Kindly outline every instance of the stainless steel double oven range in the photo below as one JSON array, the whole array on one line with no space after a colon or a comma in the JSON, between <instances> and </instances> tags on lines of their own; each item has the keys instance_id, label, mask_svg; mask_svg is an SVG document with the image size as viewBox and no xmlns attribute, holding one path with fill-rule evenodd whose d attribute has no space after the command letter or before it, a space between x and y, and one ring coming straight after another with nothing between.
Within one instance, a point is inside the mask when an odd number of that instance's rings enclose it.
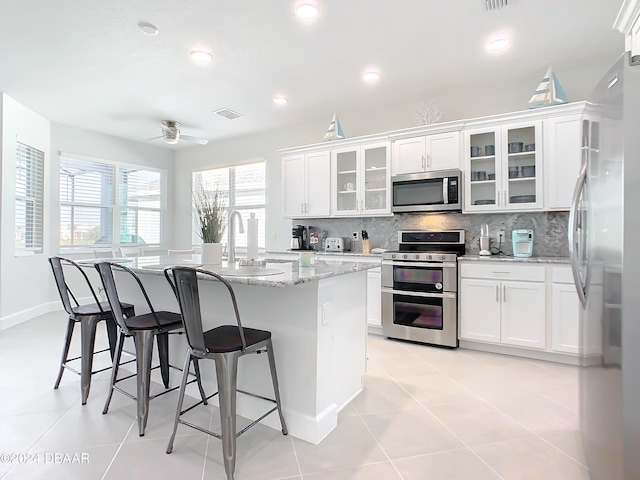
<instances>
[{"instance_id":1,"label":"stainless steel double oven range","mask_svg":"<svg viewBox=\"0 0 640 480\"><path fill-rule=\"evenodd\" d=\"M399 231L398 236L399 250L384 252L382 259L382 319L383 335L387 337L455 348L458 344L458 282L457 257L465 253L465 230L448 230L446 231Z\"/></svg>"}]
</instances>

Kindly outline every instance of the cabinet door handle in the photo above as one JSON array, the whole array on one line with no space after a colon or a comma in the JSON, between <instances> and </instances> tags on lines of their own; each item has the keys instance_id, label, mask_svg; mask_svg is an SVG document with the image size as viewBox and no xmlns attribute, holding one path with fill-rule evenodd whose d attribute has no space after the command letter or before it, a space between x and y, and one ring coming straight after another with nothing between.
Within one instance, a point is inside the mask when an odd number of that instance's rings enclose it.
<instances>
[{"instance_id":1,"label":"cabinet door handle","mask_svg":"<svg viewBox=\"0 0 640 480\"><path fill-rule=\"evenodd\" d=\"M507 206L507 190L504 190L504 206Z\"/></svg>"},{"instance_id":2,"label":"cabinet door handle","mask_svg":"<svg viewBox=\"0 0 640 480\"><path fill-rule=\"evenodd\" d=\"M304 203L301 203L300 213L304 213Z\"/></svg>"},{"instance_id":3,"label":"cabinet door handle","mask_svg":"<svg viewBox=\"0 0 640 480\"><path fill-rule=\"evenodd\" d=\"M490 273L495 274L510 274L510 272L506 271L493 271Z\"/></svg>"},{"instance_id":4,"label":"cabinet door handle","mask_svg":"<svg viewBox=\"0 0 640 480\"><path fill-rule=\"evenodd\" d=\"M427 154L427 167L430 168L431 168L431 158L430 154Z\"/></svg>"},{"instance_id":5,"label":"cabinet door handle","mask_svg":"<svg viewBox=\"0 0 640 480\"><path fill-rule=\"evenodd\" d=\"M422 168L423 170L426 169L425 162L425 156L423 155L421 155L422 163Z\"/></svg>"},{"instance_id":6,"label":"cabinet door handle","mask_svg":"<svg viewBox=\"0 0 640 480\"><path fill-rule=\"evenodd\" d=\"M503 302L506 303L506 286L503 285Z\"/></svg>"},{"instance_id":7,"label":"cabinet door handle","mask_svg":"<svg viewBox=\"0 0 640 480\"><path fill-rule=\"evenodd\" d=\"M499 302L499 287L500 286L496 285L496 302Z\"/></svg>"}]
</instances>

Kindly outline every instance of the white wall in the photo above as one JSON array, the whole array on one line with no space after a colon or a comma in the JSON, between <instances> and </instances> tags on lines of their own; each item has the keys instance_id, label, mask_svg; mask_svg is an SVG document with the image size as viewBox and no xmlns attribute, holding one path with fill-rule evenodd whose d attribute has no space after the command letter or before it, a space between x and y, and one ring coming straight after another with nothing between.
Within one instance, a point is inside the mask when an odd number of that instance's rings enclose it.
<instances>
[{"instance_id":1,"label":"white wall","mask_svg":"<svg viewBox=\"0 0 640 480\"><path fill-rule=\"evenodd\" d=\"M1 191L2 195L1 216L3 226L0 238L0 329L42 313L43 305L48 302L49 276L46 260L47 242L45 237L44 253L36 255L16 256L14 247L15 243L15 189L16 143L19 141L44 152L45 170L45 194L47 194L47 182L51 175L50 134L50 125L48 120L18 103L10 97L2 94L2 117L1 154L2 178ZM45 212L45 231L51 227Z\"/></svg>"},{"instance_id":2,"label":"white wall","mask_svg":"<svg viewBox=\"0 0 640 480\"><path fill-rule=\"evenodd\" d=\"M169 245L172 236L173 202L173 151L162 148L50 122L5 95L2 98L2 157L1 182L2 202L1 207L3 227L0 231L0 329L7 327L51 310L61 308L60 302L47 260L48 256L59 253L59 231L58 227L59 211L59 151L86 156L163 169L167 170L167 221L164 226L163 239ZM15 144L16 136L33 146L45 152L45 205L44 254L25 257L15 257L13 250L13 234L15 175Z\"/></svg>"}]
</instances>

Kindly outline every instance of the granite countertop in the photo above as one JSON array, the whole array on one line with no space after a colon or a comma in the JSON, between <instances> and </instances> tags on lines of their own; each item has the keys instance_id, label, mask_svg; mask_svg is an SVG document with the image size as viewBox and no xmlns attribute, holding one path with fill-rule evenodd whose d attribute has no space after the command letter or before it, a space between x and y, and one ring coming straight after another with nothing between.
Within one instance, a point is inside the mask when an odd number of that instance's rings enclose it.
<instances>
[{"instance_id":1,"label":"granite countertop","mask_svg":"<svg viewBox=\"0 0 640 480\"><path fill-rule=\"evenodd\" d=\"M536 263L559 264L570 264L569 257L539 257L535 256L531 257L515 257L508 255L493 255L489 256L471 255L465 255L458 258L459 261L500 262L527 263Z\"/></svg>"},{"instance_id":2,"label":"granite countertop","mask_svg":"<svg viewBox=\"0 0 640 480\"><path fill-rule=\"evenodd\" d=\"M370 263L333 260L318 260L314 267L301 267L298 261L267 260L266 267L250 267L250 272L261 271L266 275L242 275L244 267L229 268L227 262L223 261L222 265L216 266L211 265L203 268L219 274L230 283L281 288L301 284L374 268L378 265ZM182 255L178 258L167 256L147 256L122 259L94 259L79 261L77 262L84 265L92 265L99 261L114 261L130 268L137 273L164 275L164 268L173 265L200 267L200 255Z\"/></svg>"},{"instance_id":3,"label":"granite countertop","mask_svg":"<svg viewBox=\"0 0 640 480\"><path fill-rule=\"evenodd\" d=\"M336 252L328 251L324 251L308 250L309 252L313 252L321 256L325 255L338 256L347 256L370 257L376 259L382 258L382 253L367 253L351 251ZM301 251L286 250L288 251L272 251L265 254L268 259L269 254L277 255L281 255L285 254L292 255L298 255Z\"/></svg>"}]
</instances>

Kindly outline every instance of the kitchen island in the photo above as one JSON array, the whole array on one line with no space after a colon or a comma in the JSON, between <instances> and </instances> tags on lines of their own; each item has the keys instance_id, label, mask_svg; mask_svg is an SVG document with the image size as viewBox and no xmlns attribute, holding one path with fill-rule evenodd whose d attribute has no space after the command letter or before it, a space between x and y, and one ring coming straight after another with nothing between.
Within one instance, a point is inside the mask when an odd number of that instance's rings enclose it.
<instances>
[{"instance_id":1,"label":"kitchen island","mask_svg":"<svg viewBox=\"0 0 640 480\"><path fill-rule=\"evenodd\" d=\"M361 392L365 370L367 325L366 314L366 270L376 265L337 261L318 261L315 267L300 267L298 262L273 261L261 268L270 275L243 275L244 271L231 269L226 265L207 268L223 275L232 284L237 300L243 326L271 331L284 413L290 435L317 444L337 426L337 413ZM138 273L156 309L179 311L174 295L163 274L164 267L171 265L196 266L199 262L197 255L181 259L166 257L139 257L126 264ZM201 283L201 304L205 330L220 324L236 322L228 294L215 287L213 280ZM272 389L267 361L260 356L250 355L239 360L238 388L272 397ZM266 411L264 403L251 397L238 395L237 413L253 420ZM186 346L184 336L172 335L170 346L171 364L181 366ZM205 388L209 393L215 389L215 367L204 362L201 368ZM144 300L123 284L121 300L135 304L137 311L144 311ZM262 422L280 429L277 417L269 416ZM124 275L116 275L116 282L132 281ZM189 391L193 397L198 398L197 391ZM178 378L174 373L172 384Z\"/></svg>"}]
</instances>

